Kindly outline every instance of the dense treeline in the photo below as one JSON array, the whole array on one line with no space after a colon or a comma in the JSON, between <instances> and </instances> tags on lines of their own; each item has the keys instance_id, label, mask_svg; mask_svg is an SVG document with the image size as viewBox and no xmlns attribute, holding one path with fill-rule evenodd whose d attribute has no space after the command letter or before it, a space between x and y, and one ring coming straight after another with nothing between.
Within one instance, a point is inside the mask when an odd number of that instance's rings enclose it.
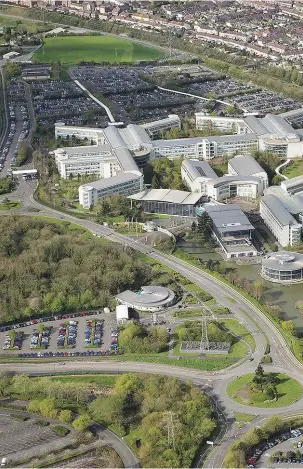
<instances>
[{"instance_id":1,"label":"dense treeline","mask_svg":"<svg viewBox=\"0 0 303 469\"><path fill-rule=\"evenodd\" d=\"M117 380L112 394L107 397L102 396L97 398L89 407L92 417L106 425L114 424L121 431L130 436L129 440L135 442L132 431L140 440L139 456L143 467L190 467L200 445L209 438L216 425L211 409L210 402L206 394L200 391L190 383L181 382L174 378L165 376L150 376L143 378L135 374L125 374ZM167 438L167 425L171 417L174 428L174 443Z\"/></svg>"},{"instance_id":2,"label":"dense treeline","mask_svg":"<svg viewBox=\"0 0 303 469\"><path fill-rule=\"evenodd\" d=\"M11 373L1 372L0 377L0 397L16 396L20 399L29 400L28 411L39 413L46 417L57 418L64 424L70 424L74 417L71 411L82 414L72 424L77 431L85 432L92 419L112 428L121 435L127 435L127 442L135 448L138 438L141 446L138 450L142 467L191 467L199 447L209 438L216 427L216 423L208 396L189 382L182 382L174 378L166 376L126 373L116 379L113 389L101 384L86 382L67 378L62 383L59 379L47 378L31 378L25 374L12 376ZM167 438L167 426L171 412L174 429L174 443Z\"/></svg>"},{"instance_id":3,"label":"dense treeline","mask_svg":"<svg viewBox=\"0 0 303 469\"><path fill-rule=\"evenodd\" d=\"M113 295L128 288L136 288L150 281L151 268L135 258L130 251L125 251L117 245L106 244L100 240L83 235L83 230L62 223L58 224L53 224L30 218L13 216L0 219L0 320L5 321L34 314L56 312L81 308L99 307L108 306L112 301Z\"/></svg>"}]
</instances>

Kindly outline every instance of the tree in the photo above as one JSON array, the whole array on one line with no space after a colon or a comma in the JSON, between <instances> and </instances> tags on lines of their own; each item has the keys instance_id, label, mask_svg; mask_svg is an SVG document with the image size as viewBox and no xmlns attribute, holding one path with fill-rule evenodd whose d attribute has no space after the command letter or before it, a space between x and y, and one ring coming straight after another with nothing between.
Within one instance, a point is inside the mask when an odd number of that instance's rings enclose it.
<instances>
[{"instance_id":1,"label":"tree","mask_svg":"<svg viewBox=\"0 0 303 469\"><path fill-rule=\"evenodd\" d=\"M211 240L213 223L212 224L212 220L209 215L205 212L200 216L198 216L198 220L197 231L200 235L203 242L207 242Z\"/></svg>"},{"instance_id":2,"label":"tree","mask_svg":"<svg viewBox=\"0 0 303 469\"><path fill-rule=\"evenodd\" d=\"M261 364L259 364L255 371L255 375L253 379L253 382L259 386L261 389L265 381L264 370Z\"/></svg>"},{"instance_id":3,"label":"tree","mask_svg":"<svg viewBox=\"0 0 303 469\"><path fill-rule=\"evenodd\" d=\"M253 296L259 300L261 299L264 293L265 288L262 282L258 281L254 281L256 282L253 282Z\"/></svg>"},{"instance_id":4,"label":"tree","mask_svg":"<svg viewBox=\"0 0 303 469\"><path fill-rule=\"evenodd\" d=\"M18 374L13 377L12 381L13 387L13 391L18 394L22 396L27 397L30 387L30 377L24 374Z\"/></svg>"},{"instance_id":5,"label":"tree","mask_svg":"<svg viewBox=\"0 0 303 469\"><path fill-rule=\"evenodd\" d=\"M294 322L291 320L287 320L289 321L282 321L281 324L282 329L288 334L294 336L295 336L296 330Z\"/></svg>"},{"instance_id":6,"label":"tree","mask_svg":"<svg viewBox=\"0 0 303 469\"><path fill-rule=\"evenodd\" d=\"M12 329L8 331L8 335L11 340L12 346L15 340L16 336L16 334L17 334L15 330L13 329Z\"/></svg>"},{"instance_id":7,"label":"tree","mask_svg":"<svg viewBox=\"0 0 303 469\"><path fill-rule=\"evenodd\" d=\"M196 232L197 228L197 225L195 221L193 221L191 225L191 230L192 232Z\"/></svg>"},{"instance_id":8,"label":"tree","mask_svg":"<svg viewBox=\"0 0 303 469\"><path fill-rule=\"evenodd\" d=\"M152 180L151 184L152 188L159 189L161 186L161 181L160 176L156 173L155 173L152 178Z\"/></svg>"},{"instance_id":9,"label":"tree","mask_svg":"<svg viewBox=\"0 0 303 469\"><path fill-rule=\"evenodd\" d=\"M85 414L81 415L76 419L74 421L72 424L72 425L75 429L76 430L80 432L83 432L88 429L89 425L90 425L91 419L89 415L88 414Z\"/></svg>"},{"instance_id":10,"label":"tree","mask_svg":"<svg viewBox=\"0 0 303 469\"><path fill-rule=\"evenodd\" d=\"M45 328L44 324L42 323L38 323L36 327L36 328L40 335L41 334L42 334Z\"/></svg>"},{"instance_id":11,"label":"tree","mask_svg":"<svg viewBox=\"0 0 303 469\"><path fill-rule=\"evenodd\" d=\"M70 424L72 422L73 418L71 410L65 409L63 410L61 410L58 417L61 422L64 423Z\"/></svg>"}]
</instances>

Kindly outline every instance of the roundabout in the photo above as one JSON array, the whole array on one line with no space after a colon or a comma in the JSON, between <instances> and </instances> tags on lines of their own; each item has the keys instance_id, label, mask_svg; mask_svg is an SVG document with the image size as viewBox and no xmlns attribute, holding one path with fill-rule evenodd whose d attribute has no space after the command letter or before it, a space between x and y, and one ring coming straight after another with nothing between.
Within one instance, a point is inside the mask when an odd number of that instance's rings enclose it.
<instances>
[{"instance_id":1,"label":"roundabout","mask_svg":"<svg viewBox=\"0 0 303 469\"><path fill-rule=\"evenodd\" d=\"M257 384L256 374L249 373L231 381L227 387L227 395L236 402L251 407L261 408L265 407L267 409L271 408L274 409L291 405L295 403L301 399L303 392L302 385L296 380L282 373L264 373L264 385Z\"/></svg>"}]
</instances>

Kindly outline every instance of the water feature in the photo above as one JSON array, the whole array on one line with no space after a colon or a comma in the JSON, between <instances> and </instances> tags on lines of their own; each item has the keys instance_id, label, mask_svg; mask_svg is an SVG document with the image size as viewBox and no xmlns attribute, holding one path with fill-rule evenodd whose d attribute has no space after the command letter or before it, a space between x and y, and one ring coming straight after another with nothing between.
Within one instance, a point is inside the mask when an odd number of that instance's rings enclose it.
<instances>
[{"instance_id":1,"label":"water feature","mask_svg":"<svg viewBox=\"0 0 303 469\"><path fill-rule=\"evenodd\" d=\"M206 248L198 242L188 241L184 239L178 239L177 246L185 252L193 255L206 261L210 259L215 260L219 260L223 267L233 267L238 273L241 278L245 278L253 281L258 280L263 282L266 288L266 295L270 303L279 305L283 310L285 319L294 321L298 330L303 331L303 319L299 310L295 307L295 303L300 300L303 300L303 284L298 284L289 286L277 284L263 280L260 275L260 264L240 265L233 262L225 262L222 258L219 253L211 249Z\"/></svg>"}]
</instances>

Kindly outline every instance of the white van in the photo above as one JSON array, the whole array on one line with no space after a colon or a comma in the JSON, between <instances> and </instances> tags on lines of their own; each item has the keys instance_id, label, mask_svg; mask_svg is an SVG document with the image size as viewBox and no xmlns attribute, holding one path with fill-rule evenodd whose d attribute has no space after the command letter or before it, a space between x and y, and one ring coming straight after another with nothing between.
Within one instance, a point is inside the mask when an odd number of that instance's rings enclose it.
<instances>
[{"instance_id":1,"label":"white van","mask_svg":"<svg viewBox=\"0 0 303 469\"><path fill-rule=\"evenodd\" d=\"M7 465L7 459L5 456L3 459L2 457L1 464L2 467Z\"/></svg>"}]
</instances>

